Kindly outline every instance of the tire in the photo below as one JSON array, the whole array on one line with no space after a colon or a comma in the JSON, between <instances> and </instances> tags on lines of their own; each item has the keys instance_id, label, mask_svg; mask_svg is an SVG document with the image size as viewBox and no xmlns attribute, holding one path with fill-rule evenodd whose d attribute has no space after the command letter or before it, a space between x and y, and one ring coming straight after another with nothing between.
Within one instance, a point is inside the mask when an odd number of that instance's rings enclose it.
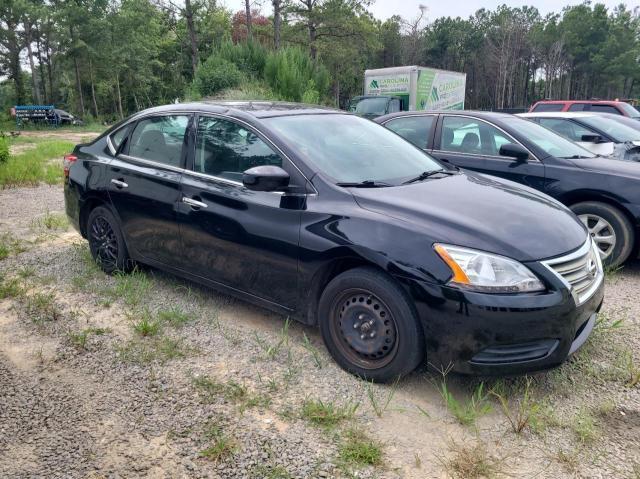
<instances>
[{"instance_id":1,"label":"tire","mask_svg":"<svg viewBox=\"0 0 640 479\"><path fill-rule=\"evenodd\" d=\"M625 214L615 207L605 203L591 201L574 204L570 208L583 222L598 245L604 265L610 267L618 267L626 261L634 249L635 237L633 226Z\"/></svg>"},{"instance_id":2,"label":"tire","mask_svg":"<svg viewBox=\"0 0 640 479\"><path fill-rule=\"evenodd\" d=\"M105 273L112 274L117 271L126 272L130 271L132 267L132 262L129 257L127 249L118 222L110 210L103 206L98 206L91 211L88 217L87 224L87 237L91 253L94 260Z\"/></svg>"},{"instance_id":3,"label":"tire","mask_svg":"<svg viewBox=\"0 0 640 479\"><path fill-rule=\"evenodd\" d=\"M385 274L370 267L359 267L342 273L329 282L322 294L318 306L318 316L322 335L325 345L336 362L345 370L364 379L379 382L393 381L413 371L425 358L425 342L423 332L411 300L398 284Z\"/></svg>"}]
</instances>

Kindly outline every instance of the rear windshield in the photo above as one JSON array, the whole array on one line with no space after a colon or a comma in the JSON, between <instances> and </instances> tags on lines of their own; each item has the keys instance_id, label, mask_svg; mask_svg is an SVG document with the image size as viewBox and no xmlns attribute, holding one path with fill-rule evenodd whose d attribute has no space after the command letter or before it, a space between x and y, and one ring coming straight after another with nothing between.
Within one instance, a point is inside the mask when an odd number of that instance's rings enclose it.
<instances>
[{"instance_id":1,"label":"rear windshield","mask_svg":"<svg viewBox=\"0 0 640 479\"><path fill-rule=\"evenodd\" d=\"M635 118L640 119L640 113L636 108L631 105L627 103L622 102L619 106L620 109L625 112L625 115Z\"/></svg>"},{"instance_id":2,"label":"rear windshield","mask_svg":"<svg viewBox=\"0 0 640 479\"><path fill-rule=\"evenodd\" d=\"M537 103L533 109L534 112L558 112L562 111L564 105L563 104L551 103Z\"/></svg>"}]
</instances>

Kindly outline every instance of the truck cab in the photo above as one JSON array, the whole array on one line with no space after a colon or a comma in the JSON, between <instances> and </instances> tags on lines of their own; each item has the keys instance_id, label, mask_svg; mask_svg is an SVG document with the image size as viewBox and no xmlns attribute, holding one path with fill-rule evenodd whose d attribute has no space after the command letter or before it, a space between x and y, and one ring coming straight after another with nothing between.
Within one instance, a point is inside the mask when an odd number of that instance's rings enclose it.
<instances>
[{"instance_id":1,"label":"truck cab","mask_svg":"<svg viewBox=\"0 0 640 479\"><path fill-rule=\"evenodd\" d=\"M348 111L353 112L361 116L372 119L385 114L408 110L407 106L403 104L403 99L398 97L392 96L366 95L353 97L349 104Z\"/></svg>"}]
</instances>

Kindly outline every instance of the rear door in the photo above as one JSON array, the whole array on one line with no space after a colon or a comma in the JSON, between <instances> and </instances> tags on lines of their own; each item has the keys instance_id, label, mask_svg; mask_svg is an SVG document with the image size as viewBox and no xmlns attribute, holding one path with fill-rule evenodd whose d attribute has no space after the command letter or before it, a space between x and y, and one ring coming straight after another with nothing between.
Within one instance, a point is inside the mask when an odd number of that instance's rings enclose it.
<instances>
[{"instance_id":1,"label":"rear door","mask_svg":"<svg viewBox=\"0 0 640 479\"><path fill-rule=\"evenodd\" d=\"M299 172L275 148L269 141L249 125L233 119L201 114L197 120L195 143L190 154L189 171L185 173L182 183L182 198L179 210L183 248L183 261L188 270L202 277L278 305L293 309L297 300L299 228L302 210L306 196L248 190L242 183L242 173L251 167L263 165L281 165L291 176L291 185L299 185L304 192L305 181Z\"/></svg>"},{"instance_id":2,"label":"rear door","mask_svg":"<svg viewBox=\"0 0 640 479\"><path fill-rule=\"evenodd\" d=\"M133 257L144 261L155 262L175 266L181 247L176 211L176 204L181 200L180 183L186 159L187 128L191 118L190 114L167 114L144 117L136 122L121 150L110 164L108 169L109 195L113 206L117 212L127 245Z\"/></svg>"},{"instance_id":3,"label":"rear door","mask_svg":"<svg viewBox=\"0 0 640 479\"><path fill-rule=\"evenodd\" d=\"M545 189L545 165L532 155L526 162L498 154L503 144L512 143L520 143L503 130L485 120L459 115L450 115L442 114L439 119L435 135L433 155L440 160L464 168L508 179L541 190Z\"/></svg>"}]
</instances>

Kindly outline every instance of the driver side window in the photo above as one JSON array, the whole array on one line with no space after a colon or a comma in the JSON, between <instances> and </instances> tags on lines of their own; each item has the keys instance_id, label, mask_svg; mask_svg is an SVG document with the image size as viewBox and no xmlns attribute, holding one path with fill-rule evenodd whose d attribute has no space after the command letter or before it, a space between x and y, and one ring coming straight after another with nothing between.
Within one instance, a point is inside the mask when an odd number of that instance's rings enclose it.
<instances>
[{"instance_id":1,"label":"driver side window","mask_svg":"<svg viewBox=\"0 0 640 479\"><path fill-rule=\"evenodd\" d=\"M469 154L492 156L499 156L500 147L505 144L510 143L516 143L515 140L497 128L483 121L471 118L451 116L446 116L443 120L440 143L440 149L444 151L459 152Z\"/></svg>"},{"instance_id":2,"label":"driver side window","mask_svg":"<svg viewBox=\"0 0 640 479\"><path fill-rule=\"evenodd\" d=\"M196 148L194 163L194 171L234 181L242 182L242 173L251 167L266 165L282 166L282 158L256 134L236 123L231 121L214 117L200 117L197 125Z\"/></svg>"}]
</instances>

